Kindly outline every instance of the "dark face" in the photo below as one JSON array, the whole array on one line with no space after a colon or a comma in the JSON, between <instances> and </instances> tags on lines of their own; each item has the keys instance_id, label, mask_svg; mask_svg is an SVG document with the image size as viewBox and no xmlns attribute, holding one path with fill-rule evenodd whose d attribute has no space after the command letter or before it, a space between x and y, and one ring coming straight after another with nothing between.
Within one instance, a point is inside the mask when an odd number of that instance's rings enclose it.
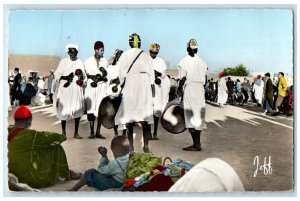
<instances>
[{"instance_id":1,"label":"dark face","mask_svg":"<svg viewBox=\"0 0 300 201\"><path fill-rule=\"evenodd\" d=\"M100 49L95 49L95 56L98 58L102 58L104 54L104 48L98 48Z\"/></svg>"},{"instance_id":2,"label":"dark face","mask_svg":"<svg viewBox=\"0 0 300 201\"><path fill-rule=\"evenodd\" d=\"M77 56L78 52L75 48L69 48L68 54L69 54L71 60L73 61L77 60Z\"/></svg>"},{"instance_id":3,"label":"dark face","mask_svg":"<svg viewBox=\"0 0 300 201\"><path fill-rule=\"evenodd\" d=\"M28 128L30 128L32 124L32 119L31 117L28 121Z\"/></svg>"},{"instance_id":4,"label":"dark face","mask_svg":"<svg viewBox=\"0 0 300 201\"><path fill-rule=\"evenodd\" d=\"M156 52L150 51L150 55L154 60L157 56L158 52Z\"/></svg>"},{"instance_id":5,"label":"dark face","mask_svg":"<svg viewBox=\"0 0 300 201\"><path fill-rule=\"evenodd\" d=\"M189 47L187 49L188 54L192 57L195 57L193 56L197 53L197 49L193 49Z\"/></svg>"}]
</instances>

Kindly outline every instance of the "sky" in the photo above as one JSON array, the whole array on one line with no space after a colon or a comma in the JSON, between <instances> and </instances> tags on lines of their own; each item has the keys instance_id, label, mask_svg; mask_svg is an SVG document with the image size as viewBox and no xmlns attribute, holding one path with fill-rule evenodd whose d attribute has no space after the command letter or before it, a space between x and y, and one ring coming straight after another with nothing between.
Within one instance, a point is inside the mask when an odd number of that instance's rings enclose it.
<instances>
[{"instance_id":1,"label":"sky","mask_svg":"<svg viewBox=\"0 0 300 201\"><path fill-rule=\"evenodd\" d=\"M164 9L134 9L128 10L123 9L89 11L85 10L70 11L64 10L40 10L12 11L9 16L8 54L37 55L46 55L66 57L65 45L69 43L79 44L79 52L78 57L83 61L94 54L93 45L96 40L104 41L105 49L104 55L107 59L111 57L116 49L128 50L128 36L135 32L140 35L142 42L142 49L147 52L151 43L159 43L161 47L159 55L167 61L171 67L176 68L178 63L186 54L186 44L192 37L198 41L198 55L206 61L210 72L218 72L227 67L233 67L241 63L249 69L250 73L271 71L275 73L280 71L291 74L293 73L293 14L291 10L285 9L177 9L170 10Z\"/></svg>"}]
</instances>

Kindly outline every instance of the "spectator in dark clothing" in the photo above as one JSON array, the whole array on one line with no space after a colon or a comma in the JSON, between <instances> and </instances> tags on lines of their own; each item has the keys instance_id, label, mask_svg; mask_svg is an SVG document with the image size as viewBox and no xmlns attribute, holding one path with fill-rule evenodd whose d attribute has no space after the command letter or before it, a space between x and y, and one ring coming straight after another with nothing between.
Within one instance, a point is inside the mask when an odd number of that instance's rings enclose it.
<instances>
[{"instance_id":1,"label":"spectator in dark clothing","mask_svg":"<svg viewBox=\"0 0 300 201\"><path fill-rule=\"evenodd\" d=\"M214 84L213 79L212 77L209 84L209 88L211 92L214 90Z\"/></svg>"},{"instance_id":2,"label":"spectator in dark clothing","mask_svg":"<svg viewBox=\"0 0 300 201\"><path fill-rule=\"evenodd\" d=\"M242 84L242 93L243 93L245 97L245 101L243 102L248 102L249 98L251 98L251 85L248 79L247 79L245 76L244 81Z\"/></svg>"},{"instance_id":3,"label":"spectator in dark clothing","mask_svg":"<svg viewBox=\"0 0 300 201\"><path fill-rule=\"evenodd\" d=\"M234 92L234 83L231 79L231 77L228 77L228 81L226 83L229 95L233 94Z\"/></svg>"},{"instance_id":4,"label":"spectator in dark clothing","mask_svg":"<svg viewBox=\"0 0 300 201\"><path fill-rule=\"evenodd\" d=\"M265 110L264 114L268 114L266 113L271 112L273 105L273 83L271 79L270 78L270 73L266 73L265 75L267 82L266 80L265 95L264 105L263 105Z\"/></svg>"},{"instance_id":5,"label":"spectator in dark clothing","mask_svg":"<svg viewBox=\"0 0 300 201\"><path fill-rule=\"evenodd\" d=\"M276 109L275 105L277 100L278 94L278 83L279 85L278 79L279 78L275 77L273 79L273 102L272 109L274 110Z\"/></svg>"},{"instance_id":6,"label":"spectator in dark clothing","mask_svg":"<svg viewBox=\"0 0 300 201\"><path fill-rule=\"evenodd\" d=\"M20 85L22 77L20 73L19 72L19 68L15 68L15 75L13 83L12 94L11 104L12 106L17 98L16 97L21 85Z\"/></svg>"}]
</instances>

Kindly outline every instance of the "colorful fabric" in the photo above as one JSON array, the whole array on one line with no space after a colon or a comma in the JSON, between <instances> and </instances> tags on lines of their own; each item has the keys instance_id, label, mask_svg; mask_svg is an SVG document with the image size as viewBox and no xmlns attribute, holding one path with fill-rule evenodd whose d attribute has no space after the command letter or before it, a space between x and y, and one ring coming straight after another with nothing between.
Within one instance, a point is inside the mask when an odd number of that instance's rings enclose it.
<instances>
[{"instance_id":1,"label":"colorful fabric","mask_svg":"<svg viewBox=\"0 0 300 201\"><path fill-rule=\"evenodd\" d=\"M169 175L174 183L179 179L194 166L194 165L182 159L178 158L166 166L167 167L165 171L164 170L164 175Z\"/></svg>"},{"instance_id":2,"label":"colorful fabric","mask_svg":"<svg viewBox=\"0 0 300 201\"><path fill-rule=\"evenodd\" d=\"M129 42L132 42L133 44L133 48L138 48L139 43L141 42L140 37L138 34L135 33L130 36L129 37Z\"/></svg>"},{"instance_id":3,"label":"colorful fabric","mask_svg":"<svg viewBox=\"0 0 300 201\"><path fill-rule=\"evenodd\" d=\"M187 47L190 47L192 49L197 49L198 48L197 41L194 39L190 39L188 43L187 42Z\"/></svg>"},{"instance_id":4,"label":"colorful fabric","mask_svg":"<svg viewBox=\"0 0 300 201\"><path fill-rule=\"evenodd\" d=\"M14 116L15 121L17 119L27 119L32 117L32 114L29 108L23 105L22 105L15 111Z\"/></svg>"},{"instance_id":5,"label":"colorful fabric","mask_svg":"<svg viewBox=\"0 0 300 201\"><path fill-rule=\"evenodd\" d=\"M122 190L127 191L127 190L132 191L132 190L137 191L168 191L173 184L177 182L178 178L179 179L187 173L193 166L193 165L179 158L175 160L169 164L165 166L161 165L158 165L152 168L150 171L143 174L133 180L131 180L127 181L125 185L123 186Z\"/></svg>"},{"instance_id":6,"label":"colorful fabric","mask_svg":"<svg viewBox=\"0 0 300 201\"><path fill-rule=\"evenodd\" d=\"M224 72L223 71L219 73L219 78L222 78L224 76Z\"/></svg>"},{"instance_id":7,"label":"colorful fabric","mask_svg":"<svg viewBox=\"0 0 300 201\"><path fill-rule=\"evenodd\" d=\"M9 134L8 138L8 142L10 142L20 131L24 129L23 127L20 127L16 128L13 132Z\"/></svg>"},{"instance_id":8,"label":"colorful fabric","mask_svg":"<svg viewBox=\"0 0 300 201\"><path fill-rule=\"evenodd\" d=\"M9 172L15 175L21 183L25 183L34 188L41 188L53 185L58 178L62 178L69 179L69 169L66 157L64 150L60 144L66 139L63 135L50 132L40 132L33 130L27 129L23 129L18 132L11 140L8 144L8 168ZM18 128L14 127L8 128L9 138L11 138L10 136Z\"/></svg>"},{"instance_id":9,"label":"colorful fabric","mask_svg":"<svg viewBox=\"0 0 300 201\"><path fill-rule=\"evenodd\" d=\"M150 45L149 50L149 51L153 52L158 53L160 49L160 45L156 43L154 43Z\"/></svg>"},{"instance_id":10,"label":"colorful fabric","mask_svg":"<svg viewBox=\"0 0 300 201\"><path fill-rule=\"evenodd\" d=\"M133 157L130 158L127 168L126 176L127 180L133 179L143 174L148 172L154 167L162 163L162 159L163 158L154 156L152 153L135 153Z\"/></svg>"},{"instance_id":11,"label":"colorful fabric","mask_svg":"<svg viewBox=\"0 0 300 201\"><path fill-rule=\"evenodd\" d=\"M289 91L288 96L288 101L290 109L293 110L294 108L294 94L293 89Z\"/></svg>"},{"instance_id":12,"label":"colorful fabric","mask_svg":"<svg viewBox=\"0 0 300 201\"><path fill-rule=\"evenodd\" d=\"M283 97L286 97L287 95L287 82L285 78L286 77L281 77L280 79L279 77L278 88L278 94Z\"/></svg>"}]
</instances>

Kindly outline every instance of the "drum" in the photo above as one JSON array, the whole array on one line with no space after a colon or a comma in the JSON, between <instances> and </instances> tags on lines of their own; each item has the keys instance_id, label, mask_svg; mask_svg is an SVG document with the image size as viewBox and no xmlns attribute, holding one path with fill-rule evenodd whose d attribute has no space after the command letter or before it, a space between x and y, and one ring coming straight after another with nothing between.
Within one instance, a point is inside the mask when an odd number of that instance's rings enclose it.
<instances>
[{"instance_id":1,"label":"drum","mask_svg":"<svg viewBox=\"0 0 300 201\"><path fill-rule=\"evenodd\" d=\"M115 125L115 117L121 103L122 97L121 95L117 96L108 96L103 99L100 104L98 112L98 116L101 120L102 125L106 128L109 129L113 128Z\"/></svg>"},{"instance_id":2,"label":"drum","mask_svg":"<svg viewBox=\"0 0 300 201\"><path fill-rule=\"evenodd\" d=\"M168 103L161 117L161 124L164 129L173 134L178 134L184 132L186 128L185 128L184 109L182 104L180 100L178 99L174 99L174 100Z\"/></svg>"}]
</instances>

